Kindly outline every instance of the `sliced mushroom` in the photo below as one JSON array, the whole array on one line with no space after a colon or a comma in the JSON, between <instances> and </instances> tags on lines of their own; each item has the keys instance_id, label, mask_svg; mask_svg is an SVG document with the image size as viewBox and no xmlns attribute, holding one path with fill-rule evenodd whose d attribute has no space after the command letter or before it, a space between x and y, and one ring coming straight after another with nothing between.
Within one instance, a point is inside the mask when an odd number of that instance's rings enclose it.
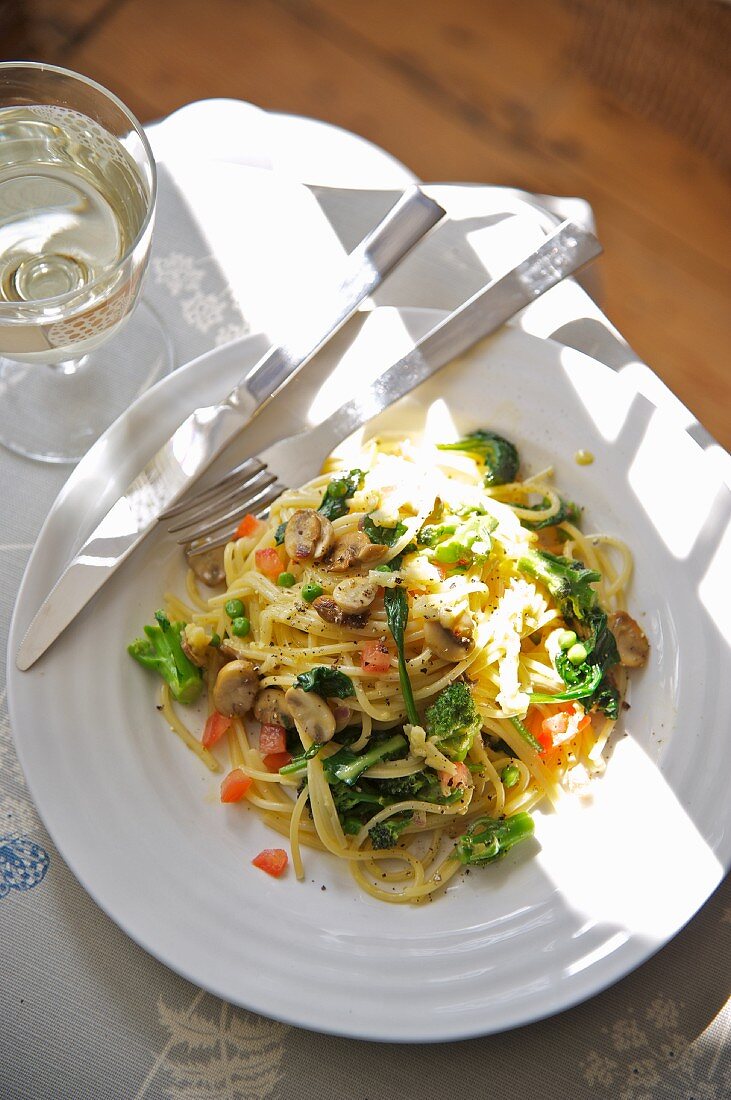
<instances>
[{"instance_id":1,"label":"sliced mushroom","mask_svg":"<svg viewBox=\"0 0 731 1100\"><path fill-rule=\"evenodd\" d=\"M217 654L217 650L211 647L212 638L201 625L193 623L187 623L181 633L181 648L190 661L198 667L206 668L212 656ZM218 667L217 663L213 670ZM238 653L232 656L239 656Z\"/></svg>"},{"instance_id":2,"label":"sliced mushroom","mask_svg":"<svg viewBox=\"0 0 731 1100\"><path fill-rule=\"evenodd\" d=\"M369 619L369 611L355 614L347 613L329 596L322 595L313 601L312 606L320 617L326 622L354 629L361 629Z\"/></svg>"},{"instance_id":3,"label":"sliced mushroom","mask_svg":"<svg viewBox=\"0 0 731 1100\"><path fill-rule=\"evenodd\" d=\"M328 563L328 568L335 572L344 572L358 565L371 564L381 559L388 548L384 545L372 543L363 531L358 530L344 534L337 539L332 554Z\"/></svg>"},{"instance_id":4,"label":"sliced mushroom","mask_svg":"<svg viewBox=\"0 0 731 1100\"><path fill-rule=\"evenodd\" d=\"M646 636L636 621L626 611L619 611L610 615L608 619L608 625L615 638L622 666L630 668L643 667L646 663L649 652L649 643Z\"/></svg>"},{"instance_id":5,"label":"sliced mushroom","mask_svg":"<svg viewBox=\"0 0 731 1100\"><path fill-rule=\"evenodd\" d=\"M227 636L222 639L219 649L220 654L228 660L244 659L246 644L245 640L234 636Z\"/></svg>"},{"instance_id":6,"label":"sliced mushroom","mask_svg":"<svg viewBox=\"0 0 731 1100\"><path fill-rule=\"evenodd\" d=\"M253 663L245 660L236 660L227 663L220 669L214 686L213 699L215 710L226 716L243 716L251 710L258 692L259 678Z\"/></svg>"},{"instance_id":7,"label":"sliced mushroom","mask_svg":"<svg viewBox=\"0 0 731 1100\"><path fill-rule=\"evenodd\" d=\"M367 578L358 576L344 579L335 588L332 595L336 604L346 613L357 613L362 612L370 608L374 601L378 592L378 586Z\"/></svg>"},{"instance_id":8,"label":"sliced mushroom","mask_svg":"<svg viewBox=\"0 0 731 1100\"><path fill-rule=\"evenodd\" d=\"M305 735L320 744L330 741L335 733L336 721L334 714L326 702L320 696L313 692L307 692L300 688L293 687L286 692L285 700L300 735Z\"/></svg>"},{"instance_id":9,"label":"sliced mushroom","mask_svg":"<svg viewBox=\"0 0 731 1100\"><path fill-rule=\"evenodd\" d=\"M224 555L224 545L198 553L187 550L186 555L188 563L195 574L203 583L210 587L218 585L225 581Z\"/></svg>"},{"instance_id":10,"label":"sliced mushroom","mask_svg":"<svg viewBox=\"0 0 731 1100\"><path fill-rule=\"evenodd\" d=\"M343 704L341 699L333 698L327 700L329 706L333 713L336 722L335 729L335 733L339 733L349 725L352 714L351 708Z\"/></svg>"},{"instance_id":11,"label":"sliced mushroom","mask_svg":"<svg viewBox=\"0 0 731 1100\"><path fill-rule=\"evenodd\" d=\"M180 635L181 648L186 657L195 665L200 668L205 668L207 663L206 654L206 648L196 647L190 643L186 634L187 628Z\"/></svg>"},{"instance_id":12,"label":"sliced mushroom","mask_svg":"<svg viewBox=\"0 0 731 1100\"><path fill-rule=\"evenodd\" d=\"M286 703L284 690L276 687L267 687L260 691L256 697L253 709L254 716L261 724L275 724L288 728L292 726L292 717Z\"/></svg>"},{"instance_id":13,"label":"sliced mushroom","mask_svg":"<svg viewBox=\"0 0 731 1100\"><path fill-rule=\"evenodd\" d=\"M294 560L301 561L311 558L316 561L320 560L330 551L335 539L334 530L331 522L317 511L310 509L296 511L286 525L284 543L287 554Z\"/></svg>"},{"instance_id":14,"label":"sliced mushroom","mask_svg":"<svg viewBox=\"0 0 731 1100\"><path fill-rule=\"evenodd\" d=\"M447 625L441 620L426 620L424 627L424 636L426 644L434 654L444 660L456 663L464 659L474 648L473 624L470 614L465 611L456 619Z\"/></svg>"}]
</instances>

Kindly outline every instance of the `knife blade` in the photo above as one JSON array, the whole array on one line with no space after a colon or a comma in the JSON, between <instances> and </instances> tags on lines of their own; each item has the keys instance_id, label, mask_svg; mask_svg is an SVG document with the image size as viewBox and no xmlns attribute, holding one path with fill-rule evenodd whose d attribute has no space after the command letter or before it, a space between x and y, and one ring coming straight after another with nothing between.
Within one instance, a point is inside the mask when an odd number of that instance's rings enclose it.
<instances>
[{"instance_id":1,"label":"knife blade","mask_svg":"<svg viewBox=\"0 0 731 1100\"><path fill-rule=\"evenodd\" d=\"M15 663L22 672L31 667L63 631L155 525L158 516L186 491L233 439L320 350L413 247L443 218L445 210L414 185L406 190L378 226L347 256L337 285L288 336L286 342L269 350L222 402L193 411L118 498L65 569L32 620L19 649Z\"/></svg>"}]
</instances>

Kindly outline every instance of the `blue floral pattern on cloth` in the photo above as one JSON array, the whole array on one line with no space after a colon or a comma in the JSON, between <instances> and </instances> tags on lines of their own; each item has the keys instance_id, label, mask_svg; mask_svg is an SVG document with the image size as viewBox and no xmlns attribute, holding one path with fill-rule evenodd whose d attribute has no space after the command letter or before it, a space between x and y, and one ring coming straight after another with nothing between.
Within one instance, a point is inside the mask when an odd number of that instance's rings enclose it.
<instances>
[{"instance_id":1,"label":"blue floral pattern on cloth","mask_svg":"<svg viewBox=\"0 0 731 1100\"><path fill-rule=\"evenodd\" d=\"M4 897L13 889L25 891L36 886L44 879L51 859L45 849L28 837L12 836L0 836L0 898Z\"/></svg>"}]
</instances>

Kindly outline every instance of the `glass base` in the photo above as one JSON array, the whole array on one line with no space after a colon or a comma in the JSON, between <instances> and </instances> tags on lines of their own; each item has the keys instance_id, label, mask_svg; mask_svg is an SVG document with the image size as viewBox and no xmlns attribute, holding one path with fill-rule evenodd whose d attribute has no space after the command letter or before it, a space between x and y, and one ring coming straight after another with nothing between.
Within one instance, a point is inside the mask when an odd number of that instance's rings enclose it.
<instances>
[{"instance_id":1,"label":"glass base","mask_svg":"<svg viewBox=\"0 0 731 1100\"><path fill-rule=\"evenodd\" d=\"M35 460L53 463L76 463L113 421L131 405L137 397L173 368L172 341L154 311L143 302L139 302L126 324L109 340L74 364L53 366L21 363L0 357L0 443L12 451Z\"/></svg>"}]
</instances>

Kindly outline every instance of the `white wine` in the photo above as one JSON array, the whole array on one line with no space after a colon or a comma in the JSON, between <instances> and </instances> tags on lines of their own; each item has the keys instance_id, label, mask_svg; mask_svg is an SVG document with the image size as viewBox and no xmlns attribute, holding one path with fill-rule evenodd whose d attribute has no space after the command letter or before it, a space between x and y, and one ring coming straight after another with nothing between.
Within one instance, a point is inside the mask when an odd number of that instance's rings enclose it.
<instances>
[{"instance_id":1,"label":"white wine","mask_svg":"<svg viewBox=\"0 0 731 1100\"><path fill-rule=\"evenodd\" d=\"M62 106L31 106L0 107L0 353L16 359L58 362L89 350L108 337L129 311L136 297L137 280L119 264L137 238L150 205L150 192L132 156L116 138L88 116Z\"/></svg>"}]
</instances>

